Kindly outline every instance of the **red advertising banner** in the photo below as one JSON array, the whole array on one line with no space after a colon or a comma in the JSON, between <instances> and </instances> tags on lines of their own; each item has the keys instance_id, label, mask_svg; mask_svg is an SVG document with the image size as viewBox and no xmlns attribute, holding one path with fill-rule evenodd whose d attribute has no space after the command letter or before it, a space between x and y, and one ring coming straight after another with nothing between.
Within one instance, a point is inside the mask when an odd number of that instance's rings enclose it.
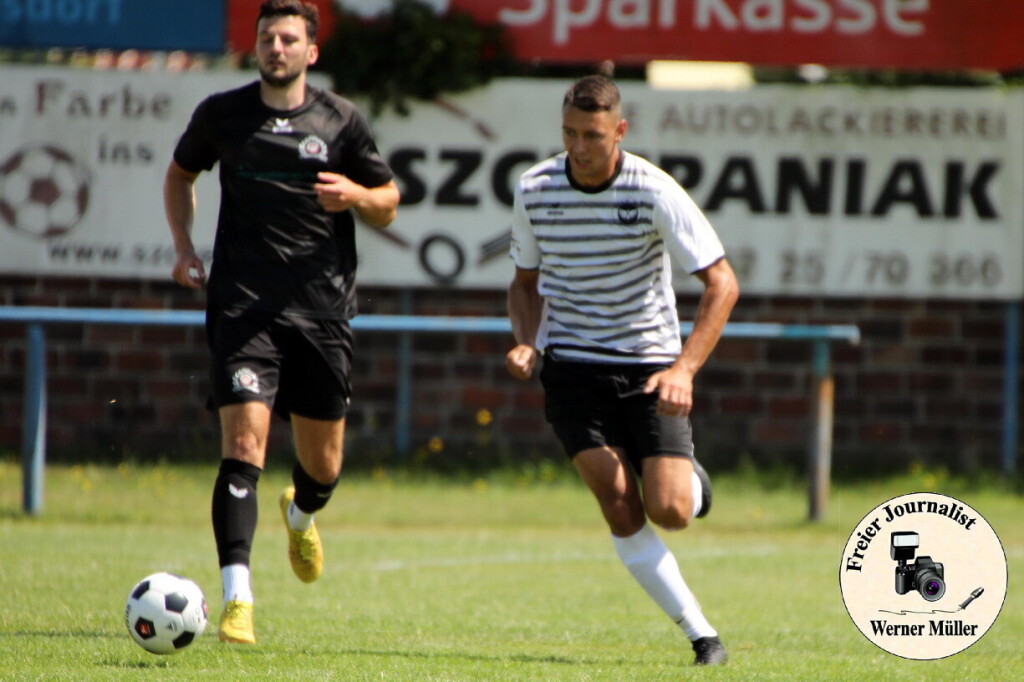
<instances>
[{"instance_id":1,"label":"red advertising banner","mask_svg":"<svg viewBox=\"0 0 1024 682\"><path fill-rule=\"evenodd\" d=\"M227 0L228 21L227 32L228 50L235 52L248 53L252 52L255 44L256 24L261 0ZM317 39L318 44L322 45L333 29L336 14L333 0L308 0L319 7L320 23Z\"/></svg>"},{"instance_id":2,"label":"red advertising banner","mask_svg":"<svg viewBox=\"0 0 1024 682\"><path fill-rule=\"evenodd\" d=\"M588 62L608 59L625 64L641 64L653 59L744 62L763 65L822 64L828 66L929 70L987 69L1004 71L1024 67L1024 3L1019 0L490 0L450 0L451 7L469 12L482 22L503 24L507 28L517 57L556 63Z\"/></svg>"}]
</instances>

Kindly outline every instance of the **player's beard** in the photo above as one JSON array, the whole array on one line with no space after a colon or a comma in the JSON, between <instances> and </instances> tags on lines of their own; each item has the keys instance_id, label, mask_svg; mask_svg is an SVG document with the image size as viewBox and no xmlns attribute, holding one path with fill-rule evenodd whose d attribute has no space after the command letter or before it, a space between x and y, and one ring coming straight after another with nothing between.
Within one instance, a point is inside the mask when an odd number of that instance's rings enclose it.
<instances>
[{"instance_id":1,"label":"player's beard","mask_svg":"<svg viewBox=\"0 0 1024 682\"><path fill-rule=\"evenodd\" d=\"M284 89L296 81L302 73L302 71L286 72L284 74L278 75L268 72L262 67L257 67L262 80L270 86L274 88Z\"/></svg>"}]
</instances>

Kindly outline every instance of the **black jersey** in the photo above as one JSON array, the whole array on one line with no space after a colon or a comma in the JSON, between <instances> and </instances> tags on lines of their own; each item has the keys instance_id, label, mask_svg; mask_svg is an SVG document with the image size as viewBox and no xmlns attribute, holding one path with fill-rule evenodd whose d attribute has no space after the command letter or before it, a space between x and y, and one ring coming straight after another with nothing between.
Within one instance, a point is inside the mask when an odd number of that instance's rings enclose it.
<instances>
[{"instance_id":1,"label":"black jersey","mask_svg":"<svg viewBox=\"0 0 1024 682\"><path fill-rule=\"evenodd\" d=\"M220 162L221 202L208 289L208 306L232 313L290 314L311 318L349 318L355 314L354 278L356 266L354 220L351 211L329 213L319 204L313 186L320 171L337 172L366 187L379 187L393 178L392 172L380 157L366 121L349 100L308 85L304 105L284 112L267 107L261 100L259 81L243 87L211 96L199 104L173 155L177 164L189 172L208 170Z\"/></svg>"}]
</instances>

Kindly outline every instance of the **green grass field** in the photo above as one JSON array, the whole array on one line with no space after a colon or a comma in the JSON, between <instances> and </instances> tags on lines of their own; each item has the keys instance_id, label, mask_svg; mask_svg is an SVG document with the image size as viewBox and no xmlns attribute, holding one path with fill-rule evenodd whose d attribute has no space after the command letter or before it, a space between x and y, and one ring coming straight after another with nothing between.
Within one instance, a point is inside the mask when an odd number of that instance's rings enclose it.
<instances>
[{"instance_id":1,"label":"green grass field","mask_svg":"<svg viewBox=\"0 0 1024 682\"><path fill-rule=\"evenodd\" d=\"M715 511L685 532L663 536L730 651L732 661L723 668L695 669L686 639L641 591L618 561L594 502L573 477L502 474L474 481L417 480L412 474L344 477L334 502L317 518L328 559L322 579L311 586L292 576L275 496L288 481L284 472L267 471L261 482L260 521L253 562L258 644L252 647L224 646L216 640L215 625L220 609L219 577L207 512L214 467L49 467L42 515L32 519L21 515L21 472L15 460L0 461L0 680L646 680L707 679L752 680L1024 680L1024 599L1016 580L1024 571L1024 500L1003 485L975 486L927 473L833 490L825 522L809 525L803 487L780 482L768 487L751 475L716 478ZM980 511L999 534L1009 562L1009 593L998 621L980 641L958 655L938 661L907 661L880 650L861 635L847 615L838 586L838 569L846 539L865 512L894 495L925 490L955 495ZM207 633L185 652L167 658L150 655L131 642L123 623L123 602L137 579L163 569L187 575L202 586L212 609Z\"/></svg>"}]
</instances>

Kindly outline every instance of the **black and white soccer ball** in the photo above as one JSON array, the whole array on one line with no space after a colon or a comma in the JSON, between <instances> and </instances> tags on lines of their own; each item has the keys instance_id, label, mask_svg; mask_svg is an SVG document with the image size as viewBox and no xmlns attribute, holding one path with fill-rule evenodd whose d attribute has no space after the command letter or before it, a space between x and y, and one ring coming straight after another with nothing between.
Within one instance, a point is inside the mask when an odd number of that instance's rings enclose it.
<instances>
[{"instance_id":1,"label":"black and white soccer ball","mask_svg":"<svg viewBox=\"0 0 1024 682\"><path fill-rule=\"evenodd\" d=\"M0 164L0 220L16 231L40 239L62 236L71 230L84 216L89 204L90 191L88 170L66 151L51 145L32 145L18 150Z\"/></svg>"},{"instance_id":2,"label":"black and white soccer ball","mask_svg":"<svg viewBox=\"0 0 1024 682\"><path fill-rule=\"evenodd\" d=\"M169 654L176 653L187 647L202 634L207 624L208 608L203 592L194 581L169 573L163 572L147 576L134 587L128 597L125 612L126 625L133 640L146 650L155 654Z\"/></svg>"}]
</instances>

